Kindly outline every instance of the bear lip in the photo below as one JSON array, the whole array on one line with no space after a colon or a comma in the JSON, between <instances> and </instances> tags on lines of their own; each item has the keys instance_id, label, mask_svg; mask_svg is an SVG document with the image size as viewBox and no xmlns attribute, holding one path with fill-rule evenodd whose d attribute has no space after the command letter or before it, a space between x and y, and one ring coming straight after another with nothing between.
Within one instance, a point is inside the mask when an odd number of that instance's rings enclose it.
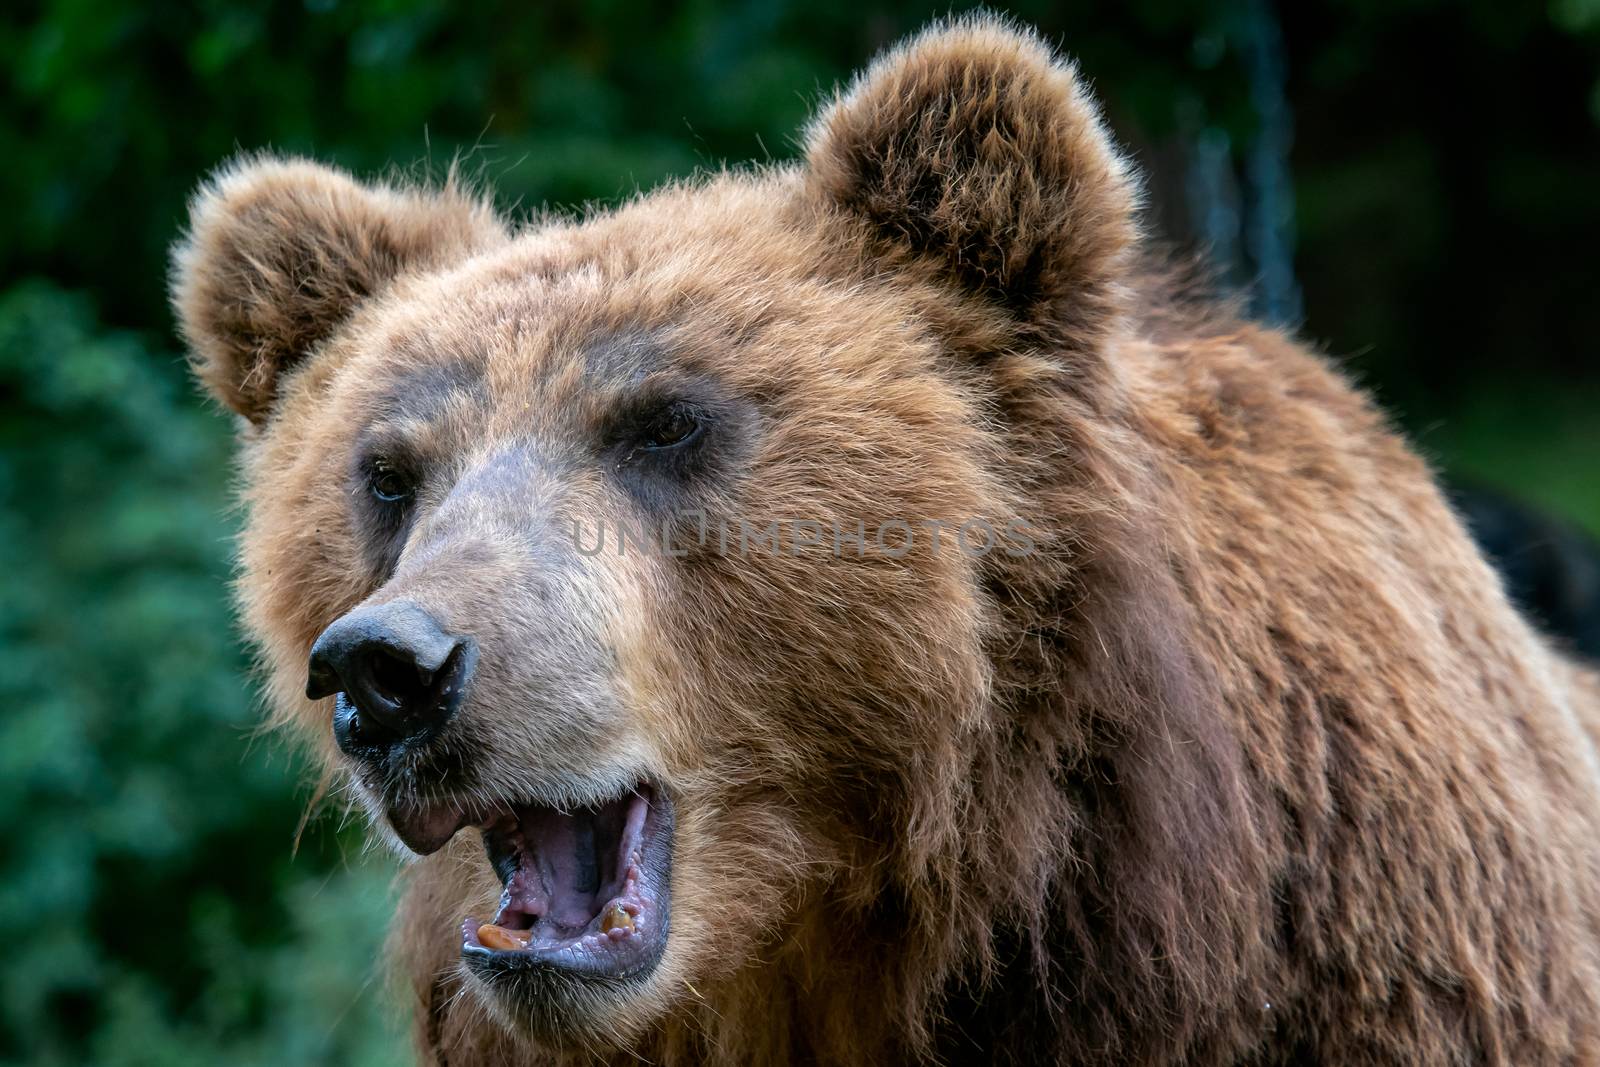
<instances>
[{"instance_id":1,"label":"bear lip","mask_svg":"<svg viewBox=\"0 0 1600 1067\"><path fill-rule=\"evenodd\" d=\"M493 923L502 934L494 941L503 946L505 933L524 943L521 948L487 947L479 937L486 923L475 917L466 917L461 926L463 959L484 978L524 967L551 969L586 977L614 979L642 976L654 967L665 946L669 906L673 807L665 792L641 782L618 797L569 810L525 802L480 827L486 853L504 888Z\"/></svg>"},{"instance_id":2,"label":"bear lip","mask_svg":"<svg viewBox=\"0 0 1600 1067\"><path fill-rule=\"evenodd\" d=\"M473 821L467 810L459 806L411 806L391 805L386 807L385 816L395 834L408 849L422 857L439 850L463 827Z\"/></svg>"}]
</instances>

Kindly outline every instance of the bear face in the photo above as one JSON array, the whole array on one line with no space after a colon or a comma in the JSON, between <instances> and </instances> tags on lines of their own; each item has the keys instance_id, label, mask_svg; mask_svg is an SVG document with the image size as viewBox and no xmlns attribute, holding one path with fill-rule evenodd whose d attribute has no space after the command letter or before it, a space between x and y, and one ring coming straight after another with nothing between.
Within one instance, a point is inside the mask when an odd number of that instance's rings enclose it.
<instances>
[{"instance_id":1,"label":"bear face","mask_svg":"<svg viewBox=\"0 0 1600 1067\"><path fill-rule=\"evenodd\" d=\"M935 339L835 281L807 281L787 254L774 270L768 239L727 232L718 214L769 211L781 188L731 189L711 215L657 227L650 211L560 234L531 235L450 270L399 283L315 357L303 428L288 406L269 423L250 481L260 486L245 544L246 571L274 576L251 609L265 633L304 616L282 654L290 684L303 685L311 642L340 616L382 605L417 605L447 633L472 636L478 658L466 699L436 738L351 766L371 807L415 849L430 852L461 823L486 824L508 809L595 807L636 791L677 807L675 852L674 935L624 967L629 974L694 941L698 918L718 953L742 951L715 898L694 909L693 885L719 886L751 914L782 914L781 883L746 884L731 872L818 862L809 852L789 855L825 818L874 837L872 796L840 775L943 774L919 747L935 729L955 751L985 686L975 560L918 543L879 545L874 531L885 519L1001 515L986 493L976 412L937 371ZM717 543L792 517L821 522L830 533L825 545ZM659 914L641 915L630 948L666 924L667 871L661 870ZM739 830L774 822L756 841L722 840L718 822ZM669 547L619 539L666 526L675 535ZM830 531L863 525L864 543L835 550ZM573 924L595 934L605 897ZM326 737L326 707L311 710L313 728ZM908 625L932 639L907 644ZM719 537L697 537L699 516Z\"/></svg>"},{"instance_id":2,"label":"bear face","mask_svg":"<svg viewBox=\"0 0 1600 1067\"><path fill-rule=\"evenodd\" d=\"M318 164L253 157L228 167L196 197L191 233L176 255L175 301L202 380L245 419L244 609L265 653L280 714L301 724L375 818L418 854L437 853L467 826L483 844L448 852L473 867L456 918L469 987L513 1026L553 1042L626 1038L684 990L753 957L828 871L856 871L864 899L881 892L885 857L914 879L949 854L973 737L989 728L992 645L1004 641L987 588L1016 557L1070 548L1015 539L1029 518L1004 409L1026 376L1090 375L1115 316L1122 259L1132 240L1132 188L1071 72L1030 39L980 21L934 35L883 61L816 122L807 164L673 187L586 222L543 221L515 234L468 193L365 186ZM478 931L500 896L497 924L527 944L485 948ZM1060 362L1042 364L1033 350L1050 335ZM963 547L974 522L984 535L978 552ZM413 729L411 701L433 720Z\"/></svg>"}]
</instances>

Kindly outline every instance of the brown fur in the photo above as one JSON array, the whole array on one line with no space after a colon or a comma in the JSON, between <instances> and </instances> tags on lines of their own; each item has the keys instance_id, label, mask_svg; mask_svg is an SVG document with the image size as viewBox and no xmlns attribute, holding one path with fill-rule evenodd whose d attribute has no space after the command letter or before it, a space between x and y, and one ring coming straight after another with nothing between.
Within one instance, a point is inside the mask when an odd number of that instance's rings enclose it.
<instances>
[{"instance_id":1,"label":"brown fur","mask_svg":"<svg viewBox=\"0 0 1600 1067\"><path fill-rule=\"evenodd\" d=\"M1280 334L1180 304L1163 275L1140 266L1134 186L1073 71L1026 34L977 18L938 28L881 59L814 123L804 166L706 177L581 222L544 221L510 240L483 207L456 194L370 189L314 164L244 163L199 196L174 296L205 381L246 417L242 601L283 719L303 725L334 767L326 704L301 697L308 648L322 628L360 601L412 595L480 634L487 674L459 728L471 789L486 797L574 795L608 775L650 773L678 798L672 930L663 962L644 984L565 1003L535 1036L458 969L456 922L491 910L498 888L472 832L412 867L395 948L415 991L418 1041L430 1061L455 1065L643 1057L647 1062L1600 1063L1600 681L1556 655L1516 614L1419 461L1336 371ZM1038 551L976 557L918 546L906 557L713 553L577 567L551 550L547 524L580 514L625 519L641 507L592 463L593 428L642 381L686 375L713 380L750 410L732 462L690 500L711 516L1026 518ZM350 468L361 432L401 434L440 471L398 556L385 562L351 512ZM561 666L588 647L608 648L615 667L595 676Z\"/></svg>"}]
</instances>

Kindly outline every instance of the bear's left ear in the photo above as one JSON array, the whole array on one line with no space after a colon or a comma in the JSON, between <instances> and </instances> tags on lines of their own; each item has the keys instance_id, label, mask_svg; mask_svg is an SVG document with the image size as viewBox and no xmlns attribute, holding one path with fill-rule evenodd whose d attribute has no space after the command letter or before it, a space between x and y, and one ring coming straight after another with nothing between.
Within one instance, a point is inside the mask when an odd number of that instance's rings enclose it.
<instances>
[{"instance_id":1,"label":"bear's left ear","mask_svg":"<svg viewBox=\"0 0 1600 1067\"><path fill-rule=\"evenodd\" d=\"M1023 319L1063 327L1073 340L1093 345L1114 325L1126 301L1123 285L1138 243L1138 189L1127 165L1116 151L1074 67L1055 57L1044 43L992 16L979 15L937 25L879 58L815 120L807 133L807 184L813 192L867 224L875 254L929 262L955 285L989 296Z\"/></svg>"},{"instance_id":2,"label":"bear's left ear","mask_svg":"<svg viewBox=\"0 0 1600 1067\"><path fill-rule=\"evenodd\" d=\"M197 375L220 401L258 425L272 414L282 376L302 362L362 304L402 274L442 266L506 239L506 229L486 200L467 194L452 181L439 190L360 182L336 169L306 160L248 157L223 167L191 200L189 230L172 252L171 299Z\"/></svg>"}]
</instances>

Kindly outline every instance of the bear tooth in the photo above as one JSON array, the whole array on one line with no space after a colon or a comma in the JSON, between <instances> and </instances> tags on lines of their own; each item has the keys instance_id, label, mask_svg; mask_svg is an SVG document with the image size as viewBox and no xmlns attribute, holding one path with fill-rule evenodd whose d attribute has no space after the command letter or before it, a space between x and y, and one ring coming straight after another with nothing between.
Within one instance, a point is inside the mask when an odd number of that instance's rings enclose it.
<instances>
[{"instance_id":1,"label":"bear tooth","mask_svg":"<svg viewBox=\"0 0 1600 1067\"><path fill-rule=\"evenodd\" d=\"M635 926L634 918L624 909L620 903L613 903L604 914L601 924L601 932L608 933L619 928L626 931L632 931Z\"/></svg>"},{"instance_id":2,"label":"bear tooth","mask_svg":"<svg viewBox=\"0 0 1600 1067\"><path fill-rule=\"evenodd\" d=\"M525 949L531 939L531 932L510 930L491 924L484 924L478 928L478 940L484 947L500 951L517 951Z\"/></svg>"}]
</instances>

